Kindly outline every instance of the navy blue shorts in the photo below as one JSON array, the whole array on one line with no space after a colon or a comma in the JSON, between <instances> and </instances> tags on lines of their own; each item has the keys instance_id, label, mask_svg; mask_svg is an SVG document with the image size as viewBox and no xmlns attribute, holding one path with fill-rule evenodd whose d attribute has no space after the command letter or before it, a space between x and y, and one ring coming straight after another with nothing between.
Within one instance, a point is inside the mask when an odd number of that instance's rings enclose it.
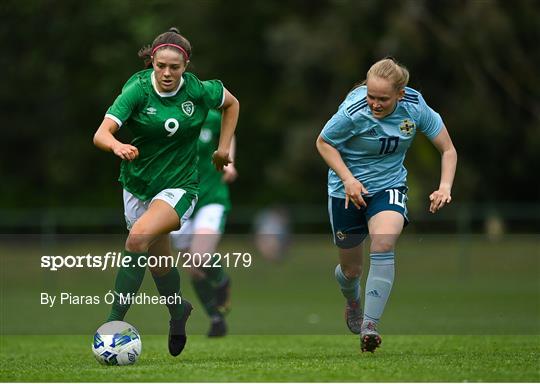
<instances>
[{"instance_id":1,"label":"navy blue shorts","mask_svg":"<svg viewBox=\"0 0 540 384\"><path fill-rule=\"evenodd\" d=\"M376 214L382 211L395 211L401 213L405 218L405 227L408 223L406 201L407 203L407 187L399 187L397 188L387 189L376 193L370 197L364 197L367 206L359 209L350 201L347 209L345 209L345 199L333 197L329 196L328 206L334 241L339 248L347 249L355 247L363 242L369 233L368 226L369 219Z\"/></svg>"}]
</instances>

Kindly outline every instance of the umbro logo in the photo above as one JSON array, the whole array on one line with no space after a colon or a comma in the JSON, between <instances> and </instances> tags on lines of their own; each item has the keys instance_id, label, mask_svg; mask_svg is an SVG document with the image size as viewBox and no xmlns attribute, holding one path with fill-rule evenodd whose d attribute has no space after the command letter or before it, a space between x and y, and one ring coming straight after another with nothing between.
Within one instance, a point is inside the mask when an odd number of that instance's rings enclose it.
<instances>
[{"instance_id":1,"label":"umbro logo","mask_svg":"<svg viewBox=\"0 0 540 384\"><path fill-rule=\"evenodd\" d=\"M146 113L149 115L155 115L157 111L157 109L153 107L149 107L146 109Z\"/></svg>"},{"instance_id":2,"label":"umbro logo","mask_svg":"<svg viewBox=\"0 0 540 384\"><path fill-rule=\"evenodd\" d=\"M374 290L372 290L368 292L367 291L367 296L377 297L381 297L379 293L375 288Z\"/></svg>"}]
</instances>

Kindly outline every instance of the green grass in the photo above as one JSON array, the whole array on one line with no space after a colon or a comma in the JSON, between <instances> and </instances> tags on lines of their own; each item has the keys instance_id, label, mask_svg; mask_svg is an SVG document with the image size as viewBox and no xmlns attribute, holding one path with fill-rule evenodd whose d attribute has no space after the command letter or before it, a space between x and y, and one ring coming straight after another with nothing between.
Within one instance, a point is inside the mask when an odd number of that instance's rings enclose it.
<instances>
[{"instance_id":1,"label":"green grass","mask_svg":"<svg viewBox=\"0 0 540 384\"><path fill-rule=\"evenodd\" d=\"M104 295L113 285L115 270L76 269L52 272L39 268L40 255L103 254L107 250L117 250L124 236L113 236L102 239L55 238L34 242L18 239L0 245L0 380L5 381L285 381L289 382L310 381L540 381L540 236L507 236L494 242L482 236L412 236L401 237L396 252L396 280L379 328L384 338L383 347L374 354L360 354L357 336L347 335L343 317L343 300L332 274L338 257L329 236L294 237L289 258L280 263L272 263L258 256L249 237L228 236L221 245L221 251L248 251L253 253L253 265L249 268L228 269L233 281L233 310L228 317L231 335L221 341L204 338L209 323L183 271L182 290L195 307L188 324L189 344L181 358L173 359L166 352L167 310L163 305L133 305L125 319L138 328L144 338L142 359L133 367L102 367L93 359L90 349L91 336L108 314L109 305L56 305L53 309L40 304L40 293L70 292L77 295ZM157 292L148 272L141 290L151 295Z\"/></svg>"},{"instance_id":2,"label":"green grass","mask_svg":"<svg viewBox=\"0 0 540 384\"><path fill-rule=\"evenodd\" d=\"M135 366L119 367L100 366L94 359L90 349L90 336L4 336L1 340L1 381L87 381L96 382L169 381L223 382L268 381L287 382L332 381L349 382L399 381L458 382L462 381L517 382L538 382L540 378L539 336L434 336L430 335L406 336L389 335L384 337L383 345L375 354L359 352L358 338L351 335L297 336L254 336L244 335L215 340L199 336L190 337L187 348L179 358L172 358L166 353L166 336L143 336L143 354Z\"/></svg>"}]
</instances>

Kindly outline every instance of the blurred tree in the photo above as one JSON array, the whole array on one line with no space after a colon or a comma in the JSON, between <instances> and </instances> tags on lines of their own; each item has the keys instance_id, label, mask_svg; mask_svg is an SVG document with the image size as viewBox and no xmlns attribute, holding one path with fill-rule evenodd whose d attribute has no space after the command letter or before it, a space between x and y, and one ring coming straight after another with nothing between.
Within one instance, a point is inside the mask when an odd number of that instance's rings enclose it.
<instances>
[{"instance_id":1,"label":"blurred tree","mask_svg":"<svg viewBox=\"0 0 540 384\"><path fill-rule=\"evenodd\" d=\"M121 206L120 187L116 182L119 161L93 147L92 136L107 109L129 76L142 67L136 51L171 26L177 26L193 43L192 71L202 78L220 78L241 101L237 163L241 177L233 187L233 198L239 204L264 204L272 202L319 203L326 201L326 167L313 146L317 135L355 82L362 81L369 66L382 56L393 55L411 69L411 86L421 90L431 107L440 112L451 133L459 154L459 167L453 196L460 201L536 201L540 193L540 185L533 169L539 163L540 133L540 80L536 70L540 63L538 50L540 10L535 0L505 1L392 1L383 6L375 0L263 1L242 2L212 1L114 1L96 0L88 2L43 0L13 1L1 2L2 67L6 69L1 95L5 147L0 162L3 185L0 195L2 207ZM440 158L428 141L418 138L407 159L411 186L412 206L423 207L427 195L438 183Z\"/></svg>"}]
</instances>

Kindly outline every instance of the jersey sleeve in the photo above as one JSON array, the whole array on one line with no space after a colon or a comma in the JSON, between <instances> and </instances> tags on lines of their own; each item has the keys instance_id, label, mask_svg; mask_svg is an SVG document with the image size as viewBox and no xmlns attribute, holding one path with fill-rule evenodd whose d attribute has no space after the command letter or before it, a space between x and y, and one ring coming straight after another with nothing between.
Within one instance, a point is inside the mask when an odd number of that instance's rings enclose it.
<instances>
[{"instance_id":1,"label":"jersey sleeve","mask_svg":"<svg viewBox=\"0 0 540 384\"><path fill-rule=\"evenodd\" d=\"M443 124L441 116L431 108L427 104L421 95L419 98L419 130L425 134L429 139L435 138L440 132L442 128Z\"/></svg>"},{"instance_id":2,"label":"jersey sleeve","mask_svg":"<svg viewBox=\"0 0 540 384\"><path fill-rule=\"evenodd\" d=\"M141 87L137 82L127 83L123 88L121 93L116 99L106 113L105 117L111 118L113 120L121 127L125 121L129 118L136 109L140 102L144 100L144 92Z\"/></svg>"},{"instance_id":3,"label":"jersey sleeve","mask_svg":"<svg viewBox=\"0 0 540 384\"><path fill-rule=\"evenodd\" d=\"M186 81L189 95L192 99L204 105L209 109L218 109L223 105L224 99L224 86L220 80L214 80L200 81L193 73L185 72L183 76Z\"/></svg>"},{"instance_id":4,"label":"jersey sleeve","mask_svg":"<svg viewBox=\"0 0 540 384\"><path fill-rule=\"evenodd\" d=\"M354 135L354 124L351 118L347 115L343 109L339 109L325 125L321 133L321 136L324 140L326 142L334 147L338 148L340 146Z\"/></svg>"},{"instance_id":5,"label":"jersey sleeve","mask_svg":"<svg viewBox=\"0 0 540 384\"><path fill-rule=\"evenodd\" d=\"M214 109L219 108L223 105L224 99L224 86L220 80L208 80L201 82L202 88L202 98L204 102L210 109Z\"/></svg>"}]
</instances>

